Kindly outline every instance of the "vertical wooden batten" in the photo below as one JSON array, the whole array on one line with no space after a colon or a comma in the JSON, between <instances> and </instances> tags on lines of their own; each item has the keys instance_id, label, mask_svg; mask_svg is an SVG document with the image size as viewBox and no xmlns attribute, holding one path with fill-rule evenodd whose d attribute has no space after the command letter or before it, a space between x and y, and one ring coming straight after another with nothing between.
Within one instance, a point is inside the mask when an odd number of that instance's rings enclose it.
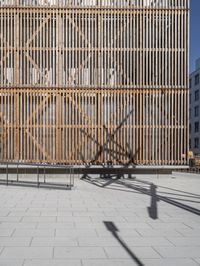
<instances>
[{"instance_id":1,"label":"vertical wooden batten","mask_svg":"<svg viewBox=\"0 0 200 266\"><path fill-rule=\"evenodd\" d=\"M146 0L123 0L119 1L107 0L27 0L5 0L0 2L0 160L20 160L30 162L45 162L69 164L99 164L180 165L186 165L188 161L188 50L189 20L189 0L160 0L156 1Z\"/></svg>"}]
</instances>

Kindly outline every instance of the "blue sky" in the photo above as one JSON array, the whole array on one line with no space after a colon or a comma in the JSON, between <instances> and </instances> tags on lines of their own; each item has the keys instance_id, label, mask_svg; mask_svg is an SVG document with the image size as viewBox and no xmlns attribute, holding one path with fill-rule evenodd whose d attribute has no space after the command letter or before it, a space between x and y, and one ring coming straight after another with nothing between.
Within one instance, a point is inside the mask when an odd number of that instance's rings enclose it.
<instances>
[{"instance_id":1,"label":"blue sky","mask_svg":"<svg viewBox=\"0 0 200 266\"><path fill-rule=\"evenodd\" d=\"M196 60L199 56L200 58L200 0L191 0L190 3L191 12L190 15L190 72L194 71L195 67L195 58Z\"/></svg>"}]
</instances>

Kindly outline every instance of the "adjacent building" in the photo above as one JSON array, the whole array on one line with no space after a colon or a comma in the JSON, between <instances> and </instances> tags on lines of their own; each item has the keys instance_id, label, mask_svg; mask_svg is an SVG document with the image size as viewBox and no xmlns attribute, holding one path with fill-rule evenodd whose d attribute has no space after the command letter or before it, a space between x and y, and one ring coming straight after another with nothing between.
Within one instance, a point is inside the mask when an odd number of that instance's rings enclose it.
<instances>
[{"instance_id":1,"label":"adjacent building","mask_svg":"<svg viewBox=\"0 0 200 266\"><path fill-rule=\"evenodd\" d=\"M200 155L200 58L196 60L196 64L195 71L190 74L189 86L190 88L190 95L189 102L190 100L189 116L190 120L189 129L190 133L189 146L190 150L193 151L194 155Z\"/></svg>"},{"instance_id":2,"label":"adjacent building","mask_svg":"<svg viewBox=\"0 0 200 266\"><path fill-rule=\"evenodd\" d=\"M149 165L188 165L188 32L189 0L0 0L0 160L73 164L78 164Z\"/></svg>"}]
</instances>

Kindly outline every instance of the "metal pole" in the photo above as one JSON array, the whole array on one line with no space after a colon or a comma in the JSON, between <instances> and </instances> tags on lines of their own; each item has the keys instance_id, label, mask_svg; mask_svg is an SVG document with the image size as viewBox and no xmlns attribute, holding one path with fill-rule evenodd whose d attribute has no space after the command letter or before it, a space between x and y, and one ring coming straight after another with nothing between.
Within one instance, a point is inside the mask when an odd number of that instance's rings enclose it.
<instances>
[{"instance_id":1,"label":"metal pole","mask_svg":"<svg viewBox=\"0 0 200 266\"><path fill-rule=\"evenodd\" d=\"M69 167L70 180L70 190L71 188L71 167Z\"/></svg>"},{"instance_id":2,"label":"metal pole","mask_svg":"<svg viewBox=\"0 0 200 266\"><path fill-rule=\"evenodd\" d=\"M39 188L39 166L37 166L37 182Z\"/></svg>"},{"instance_id":3,"label":"metal pole","mask_svg":"<svg viewBox=\"0 0 200 266\"><path fill-rule=\"evenodd\" d=\"M8 187L8 163L7 161L6 173L7 185Z\"/></svg>"},{"instance_id":4,"label":"metal pole","mask_svg":"<svg viewBox=\"0 0 200 266\"><path fill-rule=\"evenodd\" d=\"M70 166L71 174L71 186L73 186L73 170L72 166Z\"/></svg>"},{"instance_id":5,"label":"metal pole","mask_svg":"<svg viewBox=\"0 0 200 266\"><path fill-rule=\"evenodd\" d=\"M73 176L72 180L72 184L74 187L74 169L72 165L72 172Z\"/></svg>"},{"instance_id":6,"label":"metal pole","mask_svg":"<svg viewBox=\"0 0 200 266\"><path fill-rule=\"evenodd\" d=\"M19 165L19 162L17 162L17 183L19 180L19 174L18 170L20 169L18 169Z\"/></svg>"},{"instance_id":7,"label":"metal pole","mask_svg":"<svg viewBox=\"0 0 200 266\"><path fill-rule=\"evenodd\" d=\"M46 169L44 164L44 183L46 183Z\"/></svg>"}]
</instances>

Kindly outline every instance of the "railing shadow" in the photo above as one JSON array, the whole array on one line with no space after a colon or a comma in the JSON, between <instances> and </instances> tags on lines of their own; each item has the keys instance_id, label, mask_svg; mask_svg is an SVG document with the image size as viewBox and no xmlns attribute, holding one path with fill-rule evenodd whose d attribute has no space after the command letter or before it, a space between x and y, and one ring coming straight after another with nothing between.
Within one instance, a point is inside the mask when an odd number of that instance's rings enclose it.
<instances>
[{"instance_id":1,"label":"railing shadow","mask_svg":"<svg viewBox=\"0 0 200 266\"><path fill-rule=\"evenodd\" d=\"M113 222L109 221L105 221L103 222L107 229L120 244L132 259L138 266L144 266L144 265L139 259L131 250L124 241L120 238L118 234L119 230L118 229Z\"/></svg>"},{"instance_id":2,"label":"railing shadow","mask_svg":"<svg viewBox=\"0 0 200 266\"><path fill-rule=\"evenodd\" d=\"M155 195L155 193L151 194L151 189L148 189L148 191L145 187L145 189L141 186L136 186L132 184L128 184L124 183L123 185L126 187L136 190L144 194L146 194L154 198L152 201L155 206L157 203L157 201L162 201L172 205L180 208L197 215L200 215L200 210L188 205L182 203L177 201L180 199L175 200L171 198L166 196L162 196L160 191L160 193L159 194ZM140 183L146 184L150 184L145 181L141 181L140 179ZM151 184L154 186L155 186L152 182ZM176 195L175 193L174 195Z\"/></svg>"},{"instance_id":3,"label":"railing shadow","mask_svg":"<svg viewBox=\"0 0 200 266\"><path fill-rule=\"evenodd\" d=\"M150 218L154 219L158 219L158 209L157 202L160 201L164 202L182 209L192 213L196 215L200 215L200 210L189 205L183 203L180 201L186 201L189 203L200 203L199 201L191 200L191 198L198 199L200 199L200 195L194 194L194 196L191 196L192 193L188 193L190 198L190 200L188 199L178 198L179 194L171 193L169 194L173 196L174 197L169 197L164 194L166 192L157 191L157 189L161 187L155 185L154 183L146 182L148 181L139 180L135 179L130 182L125 179L118 179L118 178L110 180L105 182L105 180L101 178L92 178L88 175L85 181L96 186L101 187L99 188L109 189L127 192L131 192L145 194L151 197L150 205L151 206L147 207L148 213ZM181 192L187 195L187 192L178 190ZM167 187L166 187L169 191L171 189ZM117 185L119 187L117 187L113 185Z\"/></svg>"},{"instance_id":4,"label":"railing shadow","mask_svg":"<svg viewBox=\"0 0 200 266\"><path fill-rule=\"evenodd\" d=\"M151 199L151 203L150 207L146 208L148 209L148 211L150 218L155 219L153 220L158 219L158 212L157 201L158 201L157 197L157 193L156 191L157 187L153 184L151 184L150 189Z\"/></svg>"}]
</instances>

